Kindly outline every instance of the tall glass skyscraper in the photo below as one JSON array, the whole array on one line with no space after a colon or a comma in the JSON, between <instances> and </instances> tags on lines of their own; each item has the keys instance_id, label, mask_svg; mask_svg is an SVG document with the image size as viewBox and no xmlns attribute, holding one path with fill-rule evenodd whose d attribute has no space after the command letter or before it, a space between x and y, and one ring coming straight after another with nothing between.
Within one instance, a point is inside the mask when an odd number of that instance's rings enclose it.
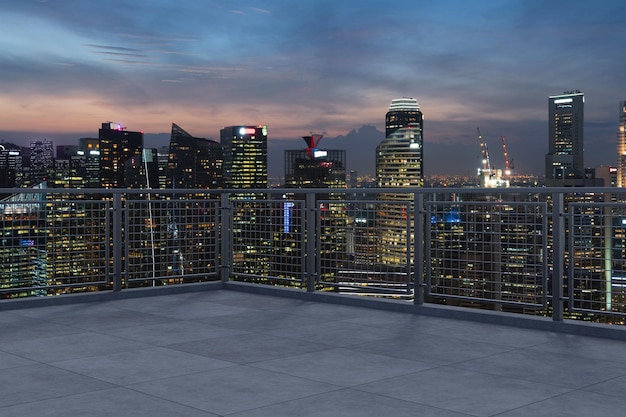
<instances>
[{"instance_id":1,"label":"tall glass skyscraper","mask_svg":"<svg viewBox=\"0 0 626 417\"><path fill-rule=\"evenodd\" d=\"M220 132L220 141L223 151L224 162L223 160L224 188L242 189L268 188L267 157L267 126L262 125L256 126L240 126L223 127Z\"/></svg>"},{"instance_id":2,"label":"tall glass skyscraper","mask_svg":"<svg viewBox=\"0 0 626 417\"><path fill-rule=\"evenodd\" d=\"M423 173L423 148L422 131L420 125L411 125L407 127L397 129L381 142L376 149L376 177L377 187L388 188L423 187L424 182ZM410 258L407 246L402 242L413 241L412 237L407 241L408 234L412 235L412 225L408 225L407 220L413 198L412 194L382 193L378 198L380 202L376 220L377 228L381 232L380 249L382 253L381 261L386 264L402 266Z\"/></svg>"},{"instance_id":3,"label":"tall glass skyscraper","mask_svg":"<svg viewBox=\"0 0 626 417\"><path fill-rule=\"evenodd\" d=\"M618 143L618 155L617 159L618 163L617 182L617 187L626 187L626 100L624 101L620 101L619 114Z\"/></svg>"},{"instance_id":4,"label":"tall glass skyscraper","mask_svg":"<svg viewBox=\"0 0 626 417\"><path fill-rule=\"evenodd\" d=\"M167 166L167 188L217 189L223 187L223 176L222 171L223 157L221 143L207 139L193 137L178 125L173 122L171 132L169 154Z\"/></svg>"},{"instance_id":5,"label":"tall glass skyscraper","mask_svg":"<svg viewBox=\"0 0 626 417\"><path fill-rule=\"evenodd\" d=\"M585 174L584 159L584 94L579 91L570 91L562 94L549 97L549 149L545 159L545 174L547 186L571 186L584 185Z\"/></svg>"},{"instance_id":6,"label":"tall glass skyscraper","mask_svg":"<svg viewBox=\"0 0 626 417\"><path fill-rule=\"evenodd\" d=\"M386 128L386 137L388 137L395 131L400 128L410 126L408 125L418 126L423 132L423 116L419 106L416 100L412 98L399 98L392 100L385 118Z\"/></svg>"}]
</instances>

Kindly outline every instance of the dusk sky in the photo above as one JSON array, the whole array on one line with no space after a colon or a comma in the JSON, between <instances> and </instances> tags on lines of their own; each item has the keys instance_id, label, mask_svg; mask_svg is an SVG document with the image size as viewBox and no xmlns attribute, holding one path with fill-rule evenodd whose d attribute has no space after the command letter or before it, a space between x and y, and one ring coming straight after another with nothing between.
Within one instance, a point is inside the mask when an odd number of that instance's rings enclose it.
<instances>
[{"instance_id":1,"label":"dusk sky","mask_svg":"<svg viewBox=\"0 0 626 417\"><path fill-rule=\"evenodd\" d=\"M626 31L623 24L624 0L451 0L429 1L320 0L302 1L272 0L108 0L104 3L80 0L3 0L0 20L0 140L27 145L32 140L51 139L57 144L76 144L79 137L94 136L103 121L119 122L131 130L146 132L146 147L161 145L169 133L173 121L195 136L218 139L220 127L241 124L268 124L271 157L282 163L282 149L304 147L300 136L314 132L326 132L325 147L348 150L348 168L373 173L374 148L384 135L384 116L392 98L416 97L425 117L425 173L475 173L480 151L475 129L479 126L488 143L494 164L502 166L500 135L504 135L518 172L542 174L547 144L548 96L572 90L585 92L585 165L615 165L619 100L626 100Z\"/></svg>"}]
</instances>

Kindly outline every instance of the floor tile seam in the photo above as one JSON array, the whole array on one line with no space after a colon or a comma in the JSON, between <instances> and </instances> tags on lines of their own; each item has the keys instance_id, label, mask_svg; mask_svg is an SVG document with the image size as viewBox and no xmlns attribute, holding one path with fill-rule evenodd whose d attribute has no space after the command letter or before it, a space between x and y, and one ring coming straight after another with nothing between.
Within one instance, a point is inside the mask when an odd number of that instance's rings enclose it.
<instances>
[{"instance_id":1,"label":"floor tile seam","mask_svg":"<svg viewBox=\"0 0 626 417\"><path fill-rule=\"evenodd\" d=\"M424 407L455 413L460 417L464 416L471 417L481 417L478 415L459 411L455 409L442 407L438 407L434 405L428 403L407 399L395 397L391 395L379 393L361 389L358 387L367 385L372 383L366 383L355 386L349 388L349 389L360 392L365 393L369 395L375 395L381 397L386 398L395 402L401 402L409 404L416 404ZM384 378L375 382L380 382L390 378Z\"/></svg>"},{"instance_id":2,"label":"floor tile seam","mask_svg":"<svg viewBox=\"0 0 626 417\"><path fill-rule=\"evenodd\" d=\"M59 399L70 398L74 396L83 395L93 393L103 392L120 388L119 386L112 386L105 388L86 391L76 392L62 395L45 397L46 398L40 398L33 401L29 401L10 404L0 406L0 415L2 415L2 409L30 404L36 405L38 403L42 403L47 401Z\"/></svg>"},{"instance_id":3,"label":"floor tile seam","mask_svg":"<svg viewBox=\"0 0 626 417\"><path fill-rule=\"evenodd\" d=\"M395 356L390 354L371 351L371 350L362 349L358 349L359 346L368 344L372 342L360 342L360 343L342 346L338 348L349 350L360 353L365 353L385 357L393 360L408 361L417 363L421 364L430 365L442 366L448 363L432 362L421 360L417 358L409 358L402 356ZM386 340L377 340L375 342L383 342ZM416 355L420 352L416 351Z\"/></svg>"},{"instance_id":4,"label":"floor tile seam","mask_svg":"<svg viewBox=\"0 0 626 417\"><path fill-rule=\"evenodd\" d=\"M577 389L572 389L567 391L549 396L549 397L534 401L527 404L497 413L490 416L491 417L496 417L507 414L513 411L519 410L523 410L524 408L531 407L538 404L549 401L557 399L557 398L566 396L581 390ZM527 416L531 416L530 412Z\"/></svg>"},{"instance_id":5,"label":"floor tile seam","mask_svg":"<svg viewBox=\"0 0 626 417\"><path fill-rule=\"evenodd\" d=\"M329 386L336 387L337 389L348 388L353 388L350 386L344 386L339 384L317 379L312 378L287 372L274 369L269 369L257 365L263 362L254 362L256 363L243 364L239 366L243 366L277 374L291 378L294 378L319 384L323 384ZM330 392L335 390L331 390Z\"/></svg>"},{"instance_id":6,"label":"floor tile seam","mask_svg":"<svg viewBox=\"0 0 626 417\"><path fill-rule=\"evenodd\" d=\"M626 401L626 394L624 395L613 394L604 392L594 391L590 389L597 385L603 384L607 384L606 383L617 379L624 378L625 375L620 375L622 376L618 376L610 378L606 380L587 385L579 388L582 391L589 392L597 394L608 395L616 397L625 399Z\"/></svg>"},{"instance_id":7,"label":"floor tile seam","mask_svg":"<svg viewBox=\"0 0 626 417\"><path fill-rule=\"evenodd\" d=\"M538 381L533 379L513 377L497 373L489 372L483 370L469 369L458 366L457 367L458 363L456 363L443 365L446 367L456 370L460 370L468 372L474 372L495 377L504 378L510 380L521 381L529 383L538 384L560 388L564 389L575 390L580 389L580 386L562 385L558 384L549 382Z\"/></svg>"},{"instance_id":8,"label":"floor tile seam","mask_svg":"<svg viewBox=\"0 0 626 417\"><path fill-rule=\"evenodd\" d=\"M166 402L172 404L190 409L207 415L207 417L224 417L220 415L203 409L195 407L191 405L180 402L167 398L152 394L153 393L146 392L132 388L132 386L120 386L118 387L126 390L131 391L137 394L144 395L151 398Z\"/></svg>"},{"instance_id":9,"label":"floor tile seam","mask_svg":"<svg viewBox=\"0 0 626 417\"><path fill-rule=\"evenodd\" d=\"M283 400L281 400L271 404L262 405L257 407L250 408L245 410L239 410L233 413L228 413L223 415L222 417L235 416L239 415L242 413L246 413L250 412L254 410L263 410L263 409L282 405L297 401L305 400L311 398L327 395L334 392L343 391L348 391L352 389L348 387L336 387L338 388L318 393L300 396L299 397ZM319 382L318 380L313 382Z\"/></svg>"},{"instance_id":10,"label":"floor tile seam","mask_svg":"<svg viewBox=\"0 0 626 417\"><path fill-rule=\"evenodd\" d=\"M525 349L533 350L533 351L541 353L562 354L563 356L567 356L578 359L586 361L597 361L614 364L621 365L626 369L626 361L609 360L605 359L596 358L583 355L585 354L580 354L568 352L564 353L560 352L556 352L551 350L546 350L538 349L537 347L542 345L536 345ZM625 352L626 350L626 343L625 345ZM562 351L566 351L563 348Z\"/></svg>"}]
</instances>

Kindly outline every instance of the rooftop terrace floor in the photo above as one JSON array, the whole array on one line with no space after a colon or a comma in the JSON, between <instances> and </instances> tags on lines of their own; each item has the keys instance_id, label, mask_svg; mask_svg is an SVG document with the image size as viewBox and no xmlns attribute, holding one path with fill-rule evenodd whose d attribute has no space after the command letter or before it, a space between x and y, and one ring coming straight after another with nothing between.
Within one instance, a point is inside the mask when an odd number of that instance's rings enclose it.
<instances>
[{"instance_id":1,"label":"rooftop terrace floor","mask_svg":"<svg viewBox=\"0 0 626 417\"><path fill-rule=\"evenodd\" d=\"M3 417L32 416L187 416L279 417L308 416L427 416L450 417L473 416L584 416L623 415L626 405L626 342L520 328L254 294L230 290L219 290L0 311L0 413Z\"/></svg>"}]
</instances>

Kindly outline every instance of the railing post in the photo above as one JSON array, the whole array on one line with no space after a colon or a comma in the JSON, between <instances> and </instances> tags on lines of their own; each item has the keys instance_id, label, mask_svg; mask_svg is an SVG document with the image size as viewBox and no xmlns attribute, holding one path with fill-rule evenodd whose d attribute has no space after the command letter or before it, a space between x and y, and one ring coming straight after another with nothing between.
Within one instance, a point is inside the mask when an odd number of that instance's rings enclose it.
<instances>
[{"instance_id":1,"label":"railing post","mask_svg":"<svg viewBox=\"0 0 626 417\"><path fill-rule=\"evenodd\" d=\"M112 252L113 260L113 291L121 291L122 287L122 249L123 244L122 231L122 214L121 193L113 193L113 204L112 221L113 231L112 238L113 248Z\"/></svg>"},{"instance_id":2,"label":"railing post","mask_svg":"<svg viewBox=\"0 0 626 417\"><path fill-rule=\"evenodd\" d=\"M425 246L424 227L425 221L424 204L424 193L414 193L414 208L413 212L414 216L414 264L413 268L414 280L414 304L421 305L424 303L424 253L426 245Z\"/></svg>"},{"instance_id":3,"label":"railing post","mask_svg":"<svg viewBox=\"0 0 626 417\"><path fill-rule=\"evenodd\" d=\"M552 193L553 204L552 208L553 238L553 250L552 257L553 263L552 286L552 317L554 321L563 321L563 292L564 281L565 239L564 198L563 193Z\"/></svg>"},{"instance_id":4,"label":"railing post","mask_svg":"<svg viewBox=\"0 0 626 417\"><path fill-rule=\"evenodd\" d=\"M305 254L306 258L306 284L307 292L315 292L315 278L318 272L317 270L316 243L318 238L317 233L316 210L316 194L313 192L307 192L306 197L306 250Z\"/></svg>"},{"instance_id":5,"label":"railing post","mask_svg":"<svg viewBox=\"0 0 626 417\"><path fill-rule=\"evenodd\" d=\"M219 227L220 235L221 253L219 265L221 282L227 282L230 278L230 273L232 268L231 239L232 228L231 223L232 215L229 194L225 193L221 193L221 201L219 213L220 213L220 222Z\"/></svg>"}]
</instances>

